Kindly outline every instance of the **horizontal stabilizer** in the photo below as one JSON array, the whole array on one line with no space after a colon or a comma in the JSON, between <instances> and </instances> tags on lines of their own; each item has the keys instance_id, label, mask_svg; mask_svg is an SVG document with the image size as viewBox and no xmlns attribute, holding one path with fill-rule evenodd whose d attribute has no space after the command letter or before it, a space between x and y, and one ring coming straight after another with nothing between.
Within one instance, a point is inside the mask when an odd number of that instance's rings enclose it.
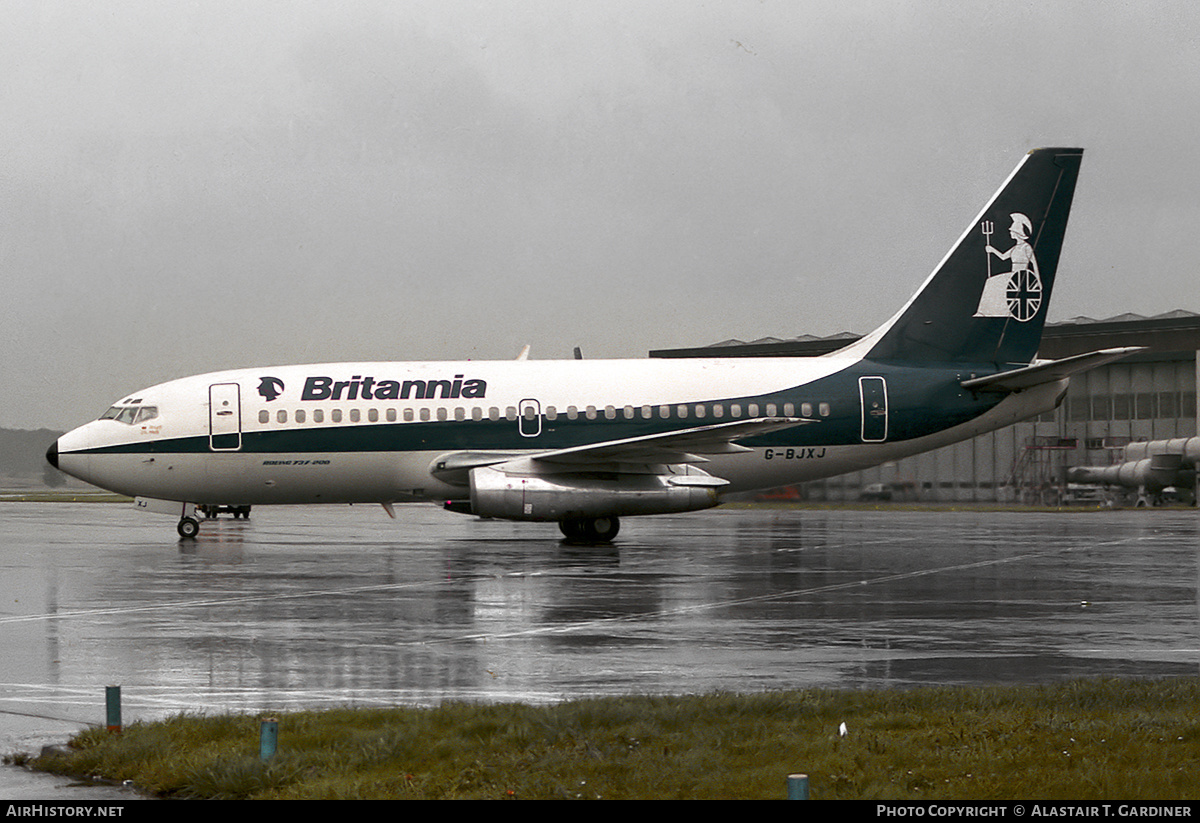
<instances>
[{"instance_id":1,"label":"horizontal stabilizer","mask_svg":"<svg viewBox=\"0 0 1200 823\"><path fill-rule=\"evenodd\" d=\"M987 376L968 379L960 382L964 388L974 391L988 391L1011 392L1061 380L1077 373L1085 371L1145 350L1145 347L1126 347L1101 350L1050 361L1037 362L1032 365Z\"/></svg>"}]
</instances>

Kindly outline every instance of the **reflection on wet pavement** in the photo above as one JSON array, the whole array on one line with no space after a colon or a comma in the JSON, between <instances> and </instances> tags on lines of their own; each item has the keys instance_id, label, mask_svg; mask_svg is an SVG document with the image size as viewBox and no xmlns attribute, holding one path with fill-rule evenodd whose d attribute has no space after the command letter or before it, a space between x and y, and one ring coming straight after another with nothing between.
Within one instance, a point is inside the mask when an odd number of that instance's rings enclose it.
<instances>
[{"instance_id":1,"label":"reflection on wet pavement","mask_svg":"<svg viewBox=\"0 0 1200 823\"><path fill-rule=\"evenodd\" d=\"M341 705L428 704L447 699L547 701L610 693L669 693L809 687L882 688L923 684L1042 681L1074 675L1195 675L1200 667L1197 597L1197 513L1193 510L1072 513L732 510L628 520L614 546L584 547L562 543L555 526L474 520L423 506L399 507L396 522L370 507L255 510L253 520L206 522L197 542L178 542L173 522L119 505L6 504L2 515L0 642L6 673L0 686L0 719L25 714L86 722L102 721L104 685L121 684L127 722L185 711L262 711Z\"/></svg>"}]
</instances>

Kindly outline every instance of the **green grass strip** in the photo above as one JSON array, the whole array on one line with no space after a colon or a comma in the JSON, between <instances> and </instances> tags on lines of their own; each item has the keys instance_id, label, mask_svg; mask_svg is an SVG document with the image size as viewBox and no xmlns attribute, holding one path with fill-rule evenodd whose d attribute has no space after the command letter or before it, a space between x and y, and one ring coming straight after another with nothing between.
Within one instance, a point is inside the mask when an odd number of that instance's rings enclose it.
<instances>
[{"instance_id":1,"label":"green grass strip","mask_svg":"<svg viewBox=\"0 0 1200 823\"><path fill-rule=\"evenodd\" d=\"M1051 685L864 691L806 691L686 696L630 696L580 700L545 706L449 702L434 708L347 709L279 714L278 753L266 763L258 755L259 719L251 716L181 716L129 726L119 735L95 728L72 740L69 753L30 759L31 766L53 772L131 781L145 792L179 798L643 799L784 798L788 773L808 773L812 799L1184 799L1200 797L1200 678L1071 681Z\"/></svg>"}]
</instances>

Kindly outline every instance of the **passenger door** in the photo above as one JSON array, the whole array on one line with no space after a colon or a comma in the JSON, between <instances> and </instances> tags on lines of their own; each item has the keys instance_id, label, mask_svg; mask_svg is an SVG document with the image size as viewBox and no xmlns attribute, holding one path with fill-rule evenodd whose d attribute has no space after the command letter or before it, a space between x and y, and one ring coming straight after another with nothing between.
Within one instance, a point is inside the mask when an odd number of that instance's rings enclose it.
<instances>
[{"instance_id":1,"label":"passenger door","mask_svg":"<svg viewBox=\"0 0 1200 823\"><path fill-rule=\"evenodd\" d=\"M209 392L210 418L210 449L214 451L236 451L241 448L240 388L238 383L211 384Z\"/></svg>"},{"instance_id":2,"label":"passenger door","mask_svg":"<svg viewBox=\"0 0 1200 823\"><path fill-rule=\"evenodd\" d=\"M886 383L884 377L859 377L862 416L861 436L862 442L884 442L888 435L888 407Z\"/></svg>"}]
</instances>

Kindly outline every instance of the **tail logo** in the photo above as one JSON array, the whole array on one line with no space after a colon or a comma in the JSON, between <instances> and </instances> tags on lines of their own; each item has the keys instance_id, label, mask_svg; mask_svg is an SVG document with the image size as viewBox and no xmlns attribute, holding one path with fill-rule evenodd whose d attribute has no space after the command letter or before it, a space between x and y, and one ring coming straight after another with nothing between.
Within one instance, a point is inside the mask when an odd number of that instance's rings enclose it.
<instances>
[{"instance_id":1,"label":"tail logo","mask_svg":"<svg viewBox=\"0 0 1200 823\"><path fill-rule=\"evenodd\" d=\"M1002 252L992 246L990 240L995 228L991 221L981 221L981 230L987 243L985 251L988 272L975 317L1011 318L1023 322L1031 320L1040 309L1043 299L1043 289L1033 249L1028 240L1033 228L1030 219L1022 213L1012 213L1009 233L1014 242L1011 248ZM1011 271L992 274L992 256L1011 263Z\"/></svg>"}]
</instances>

